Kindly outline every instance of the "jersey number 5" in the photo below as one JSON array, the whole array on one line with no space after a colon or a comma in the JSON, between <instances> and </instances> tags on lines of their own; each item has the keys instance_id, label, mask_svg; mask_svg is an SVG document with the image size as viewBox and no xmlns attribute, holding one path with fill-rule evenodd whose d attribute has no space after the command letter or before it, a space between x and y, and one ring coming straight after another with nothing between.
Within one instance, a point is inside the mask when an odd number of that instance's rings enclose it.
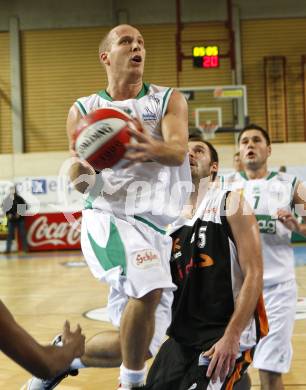
<instances>
[{"instance_id":1,"label":"jersey number 5","mask_svg":"<svg viewBox=\"0 0 306 390\"><path fill-rule=\"evenodd\" d=\"M197 243L197 246L200 248L204 248L206 244L206 232L207 226L202 226L199 228L199 232L198 235L199 239Z\"/></svg>"}]
</instances>

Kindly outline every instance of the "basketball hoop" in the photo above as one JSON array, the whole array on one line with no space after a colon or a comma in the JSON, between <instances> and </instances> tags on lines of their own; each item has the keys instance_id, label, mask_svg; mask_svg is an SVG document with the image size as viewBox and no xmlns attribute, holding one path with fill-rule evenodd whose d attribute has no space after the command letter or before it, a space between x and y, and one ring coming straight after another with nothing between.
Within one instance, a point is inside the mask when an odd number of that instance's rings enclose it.
<instances>
[{"instance_id":1,"label":"basketball hoop","mask_svg":"<svg viewBox=\"0 0 306 390\"><path fill-rule=\"evenodd\" d=\"M215 138L215 133L219 126L216 124L212 123L212 121L210 120L204 121L206 122L200 124L199 128L202 132L204 139L207 140Z\"/></svg>"}]
</instances>

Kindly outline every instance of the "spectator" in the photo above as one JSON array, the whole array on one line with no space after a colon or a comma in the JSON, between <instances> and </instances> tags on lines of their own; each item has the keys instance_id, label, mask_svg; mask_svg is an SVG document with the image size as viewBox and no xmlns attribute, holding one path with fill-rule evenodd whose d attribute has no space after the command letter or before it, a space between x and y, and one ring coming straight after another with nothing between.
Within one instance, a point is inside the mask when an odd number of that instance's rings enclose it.
<instances>
[{"instance_id":1,"label":"spectator","mask_svg":"<svg viewBox=\"0 0 306 390\"><path fill-rule=\"evenodd\" d=\"M233 157L233 161L234 169L236 172L240 172L244 170L242 162L240 157L240 153L238 152L236 152Z\"/></svg>"},{"instance_id":2,"label":"spectator","mask_svg":"<svg viewBox=\"0 0 306 390\"><path fill-rule=\"evenodd\" d=\"M22 246L22 251L27 252L28 248L26 234L24 218L26 211L27 206L25 200L18 194L15 186L10 188L10 193L3 201L2 207L7 217L8 231L8 235L6 245L6 249L5 253L9 254L11 251L12 242L15 236L16 227L19 232L21 240Z\"/></svg>"}]
</instances>

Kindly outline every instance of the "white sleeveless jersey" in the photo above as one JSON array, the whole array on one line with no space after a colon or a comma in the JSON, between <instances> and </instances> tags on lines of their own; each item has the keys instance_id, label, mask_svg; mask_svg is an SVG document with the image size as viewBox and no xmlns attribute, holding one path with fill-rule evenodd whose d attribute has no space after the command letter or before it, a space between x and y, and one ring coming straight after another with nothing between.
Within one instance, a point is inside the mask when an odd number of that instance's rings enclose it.
<instances>
[{"instance_id":1,"label":"white sleeveless jersey","mask_svg":"<svg viewBox=\"0 0 306 390\"><path fill-rule=\"evenodd\" d=\"M121 218L135 216L146 219L162 228L171 223L178 217L191 189L191 177L188 155L181 166L165 166L156 162L147 162L123 164L118 165L110 169L105 169L100 173L102 180L101 185L94 189L90 195L86 207L97 208ZM140 121L145 129L156 139L162 139L161 130L161 122L166 112L169 100L174 89L148 84L144 84L142 89L136 98L120 101L113 101L105 90L89 96L78 99L75 104L83 116L99 108L119 108Z\"/></svg>"},{"instance_id":2,"label":"white sleeveless jersey","mask_svg":"<svg viewBox=\"0 0 306 390\"><path fill-rule=\"evenodd\" d=\"M252 208L257 219L261 235L264 265L264 286L269 286L290 280L295 277L294 266L294 256L292 247L290 246L291 240L291 231L284 226L277 218L277 210L280 209L291 211L294 192L297 181L296 177L284 173L272 172L265 178L252 180L249 180L243 172L229 175L221 179L224 181L224 187L241 192Z\"/></svg>"}]
</instances>

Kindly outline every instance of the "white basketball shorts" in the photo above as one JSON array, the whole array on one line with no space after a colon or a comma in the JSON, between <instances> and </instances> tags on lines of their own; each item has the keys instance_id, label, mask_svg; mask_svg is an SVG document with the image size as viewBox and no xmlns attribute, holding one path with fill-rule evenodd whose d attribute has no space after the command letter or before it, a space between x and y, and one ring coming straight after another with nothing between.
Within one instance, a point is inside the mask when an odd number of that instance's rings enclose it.
<instances>
[{"instance_id":1,"label":"white basketball shorts","mask_svg":"<svg viewBox=\"0 0 306 390\"><path fill-rule=\"evenodd\" d=\"M294 325L297 299L297 289L295 279L264 288L263 293L269 326L269 334L260 340L256 348L253 362L254 368L280 373L287 373L290 369L292 357L292 348L291 339Z\"/></svg>"},{"instance_id":2,"label":"white basketball shorts","mask_svg":"<svg viewBox=\"0 0 306 390\"><path fill-rule=\"evenodd\" d=\"M172 281L169 262L171 253L172 241L169 236L149 222L136 220L133 224L125 220L106 214L99 210L88 209L83 211L81 239L82 251L91 271L96 278L111 285L108 303L108 312L110 319L114 326L119 327L121 316L129 297L140 298L155 289L163 289L161 301L156 310L155 333L150 346L150 352L155 355L163 340L171 319L171 308L173 297L172 291L177 288Z\"/></svg>"}]
</instances>

